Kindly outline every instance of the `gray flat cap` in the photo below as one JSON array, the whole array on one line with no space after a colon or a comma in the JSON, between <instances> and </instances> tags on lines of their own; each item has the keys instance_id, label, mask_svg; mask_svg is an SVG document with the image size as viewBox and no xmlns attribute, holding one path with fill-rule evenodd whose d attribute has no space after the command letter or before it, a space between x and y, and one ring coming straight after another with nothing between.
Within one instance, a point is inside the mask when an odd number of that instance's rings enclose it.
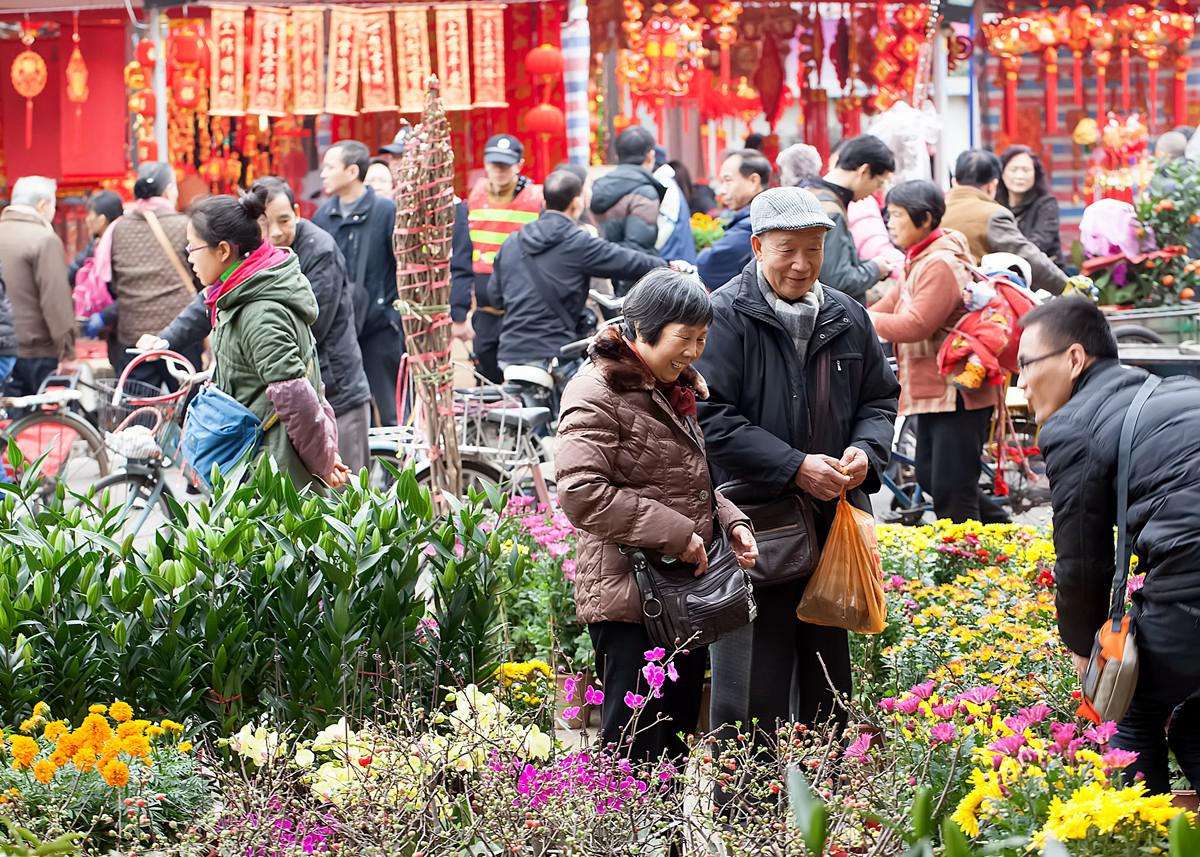
<instances>
[{"instance_id":1,"label":"gray flat cap","mask_svg":"<svg viewBox=\"0 0 1200 857\"><path fill-rule=\"evenodd\" d=\"M825 212L819 200L810 191L796 187L775 187L764 191L756 196L751 203L750 214L752 234L757 235L773 230L799 230L814 227L821 227L829 231L835 225Z\"/></svg>"}]
</instances>

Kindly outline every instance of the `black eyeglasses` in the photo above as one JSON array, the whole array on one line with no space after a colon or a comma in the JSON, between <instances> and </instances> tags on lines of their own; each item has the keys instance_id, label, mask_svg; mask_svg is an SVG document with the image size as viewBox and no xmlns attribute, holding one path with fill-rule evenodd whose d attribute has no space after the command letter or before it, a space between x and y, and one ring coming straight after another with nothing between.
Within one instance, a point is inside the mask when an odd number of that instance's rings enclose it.
<instances>
[{"instance_id":1,"label":"black eyeglasses","mask_svg":"<svg viewBox=\"0 0 1200 857\"><path fill-rule=\"evenodd\" d=\"M1018 360L1017 365L1019 372L1024 372L1030 366L1046 359L1063 354L1070 349L1070 345L1061 349L1027 360Z\"/></svg>"},{"instance_id":2,"label":"black eyeglasses","mask_svg":"<svg viewBox=\"0 0 1200 857\"><path fill-rule=\"evenodd\" d=\"M185 246L185 253L189 256L195 252L204 249L209 249L213 245L203 244L202 245L190 246L192 245Z\"/></svg>"}]
</instances>

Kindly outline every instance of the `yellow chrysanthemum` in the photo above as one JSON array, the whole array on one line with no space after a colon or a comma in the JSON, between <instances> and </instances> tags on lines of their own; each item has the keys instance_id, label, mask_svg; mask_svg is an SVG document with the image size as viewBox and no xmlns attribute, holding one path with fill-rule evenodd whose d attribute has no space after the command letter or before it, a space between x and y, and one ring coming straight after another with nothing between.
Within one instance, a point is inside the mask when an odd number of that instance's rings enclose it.
<instances>
[{"instance_id":1,"label":"yellow chrysanthemum","mask_svg":"<svg viewBox=\"0 0 1200 857\"><path fill-rule=\"evenodd\" d=\"M42 759L37 761L33 767L34 776L37 781L43 784L48 784L52 781L57 769L56 765L51 761L47 759Z\"/></svg>"},{"instance_id":2,"label":"yellow chrysanthemum","mask_svg":"<svg viewBox=\"0 0 1200 857\"><path fill-rule=\"evenodd\" d=\"M94 748L100 748L112 735L112 729L108 721L104 716L96 714L88 714L78 730L85 742L92 744Z\"/></svg>"},{"instance_id":3,"label":"yellow chrysanthemum","mask_svg":"<svg viewBox=\"0 0 1200 857\"><path fill-rule=\"evenodd\" d=\"M127 703L117 700L109 708L109 714L116 722L125 722L130 720L133 716L133 710Z\"/></svg>"},{"instance_id":4,"label":"yellow chrysanthemum","mask_svg":"<svg viewBox=\"0 0 1200 857\"><path fill-rule=\"evenodd\" d=\"M150 754L150 745L148 740L145 736L139 735L130 735L121 740L121 750L133 758L147 758Z\"/></svg>"},{"instance_id":5,"label":"yellow chrysanthemum","mask_svg":"<svg viewBox=\"0 0 1200 857\"><path fill-rule=\"evenodd\" d=\"M61 748L56 748L49 757L49 760L57 767L62 767L70 761L71 756Z\"/></svg>"},{"instance_id":6,"label":"yellow chrysanthemum","mask_svg":"<svg viewBox=\"0 0 1200 857\"><path fill-rule=\"evenodd\" d=\"M154 739L160 737L165 734L165 730L160 726L156 725L147 726L146 734L150 739Z\"/></svg>"},{"instance_id":7,"label":"yellow chrysanthemum","mask_svg":"<svg viewBox=\"0 0 1200 857\"><path fill-rule=\"evenodd\" d=\"M47 703L43 701L39 701L34 705L33 712L33 716L36 717L43 718L49 714L50 709Z\"/></svg>"},{"instance_id":8,"label":"yellow chrysanthemum","mask_svg":"<svg viewBox=\"0 0 1200 857\"><path fill-rule=\"evenodd\" d=\"M39 746L35 740L26 736L13 736L10 743L10 751L13 758L13 768L27 768L32 766L34 759L39 751Z\"/></svg>"},{"instance_id":9,"label":"yellow chrysanthemum","mask_svg":"<svg viewBox=\"0 0 1200 857\"><path fill-rule=\"evenodd\" d=\"M102 715L107 712L107 706L103 704L94 704L89 707L89 713Z\"/></svg>"},{"instance_id":10,"label":"yellow chrysanthemum","mask_svg":"<svg viewBox=\"0 0 1200 857\"><path fill-rule=\"evenodd\" d=\"M182 724L169 719L163 719L160 723L161 728L169 732L182 733L184 728Z\"/></svg>"},{"instance_id":11,"label":"yellow chrysanthemum","mask_svg":"<svg viewBox=\"0 0 1200 857\"><path fill-rule=\"evenodd\" d=\"M103 765L100 772L103 779L111 788L122 788L128 784L129 780L129 767L123 762L116 759L111 759Z\"/></svg>"},{"instance_id":12,"label":"yellow chrysanthemum","mask_svg":"<svg viewBox=\"0 0 1200 857\"><path fill-rule=\"evenodd\" d=\"M178 746L179 751L182 753L186 753L190 752L193 748L192 742L188 741L182 741Z\"/></svg>"},{"instance_id":13,"label":"yellow chrysanthemum","mask_svg":"<svg viewBox=\"0 0 1200 857\"><path fill-rule=\"evenodd\" d=\"M19 726L19 731L26 733L31 733L36 729L40 722L37 718L31 717L22 721Z\"/></svg>"},{"instance_id":14,"label":"yellow chrysanthemum","mask_svg":"<svg viewBox=\"0 0 1200 857\"><path fill-rule=\"evenodd\" d=\"M66 723L60 720L48 722L44 728L43 737L49 741L55 741L69 730Z\"/></svg>"},{"instance_id":15,"label":"yellow chrysanthemum","mask_svg":"<svg viewBox=\"0 0 1200 857\"><path fill-rule=\"evenodd\" d=\"M82 773L86 773L95 768L97 760L96 754L90 746L86 746L79 749L72 758L72 764Z\"/></svg>"}]
</instances>

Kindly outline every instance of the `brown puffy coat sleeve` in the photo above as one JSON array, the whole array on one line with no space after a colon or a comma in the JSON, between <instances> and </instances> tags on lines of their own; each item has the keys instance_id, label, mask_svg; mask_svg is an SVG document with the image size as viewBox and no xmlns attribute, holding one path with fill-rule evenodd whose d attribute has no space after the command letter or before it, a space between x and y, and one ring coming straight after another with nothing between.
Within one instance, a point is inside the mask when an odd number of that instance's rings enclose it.
<instances>
[{"instance_id":1,"label":"brown puffy coat sleeve","mask_svg":"<svg viewBox=\"0 0 1200 857\"><path fill-rule=\"evenodd\" d=\"M555 452L558 499L564 511L575 526L603 539L619 544L653 550L674 556L685 550L695 530L694 524L687 516L647 496L637 488L616 482L617 457L621 452L622 437L618 415L624 406L597 377L578 377L567 389L559 422Z\"/></svg>"},{"instance_id":2,"label":"brown puffy coat sleeve","mask_svg":"<svg viewBox=\"0 0 1200 857\"><path fill-rule=\"evenodd\" d=\"M716 513L717 521L727 534L731 534L732 528L738 524L745 524L753 533L753 525L748 516L737 507L733 502L729 500L718 490L714 489L716 498Z\"/></svg>"}]
</instances>

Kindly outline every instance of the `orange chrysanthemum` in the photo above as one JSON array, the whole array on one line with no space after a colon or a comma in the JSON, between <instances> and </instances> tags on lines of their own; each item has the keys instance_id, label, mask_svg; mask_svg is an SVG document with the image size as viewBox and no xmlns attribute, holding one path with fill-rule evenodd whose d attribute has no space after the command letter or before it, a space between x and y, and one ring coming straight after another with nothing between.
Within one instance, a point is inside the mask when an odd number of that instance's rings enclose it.
<instances>
[{"instance_id":1,"label":"orange chrysanthemum","mask_svg":"<svg viewBox=\"0 0 1200 857\"><path fill-rule=\"evenodd\" d=\"M101 771L101 775L105 781L110 787L117 788L122 788L128 784L129 780L129 768L125 763L115 759L112 759L105 763Z\"/></svg>"}]
</instances>

